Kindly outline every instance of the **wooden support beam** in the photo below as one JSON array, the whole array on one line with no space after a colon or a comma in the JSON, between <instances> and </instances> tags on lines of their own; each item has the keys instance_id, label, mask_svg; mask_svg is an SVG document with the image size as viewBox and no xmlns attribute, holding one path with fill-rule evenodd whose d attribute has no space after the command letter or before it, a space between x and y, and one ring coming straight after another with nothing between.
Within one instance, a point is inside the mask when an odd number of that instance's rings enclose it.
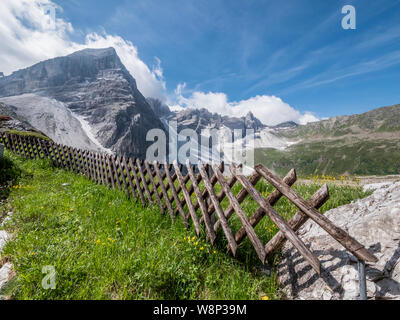
<instances>
[{"instance_id":1,"label":"wooden support beam","mask_svg":"<svg viewBox=\"0 0 400 320\"><path fill-rule=\"evenodd\" d=\"M216 238L216 234L213 228L207 208L206 204L204 201L203 196L199 188L198 183L193 170L188 159L186 163L186 166L192 182L196 196L197 197L199 206L202 213L203 219L205 223L208 236L212 245L214 244Z\"/></svg>"},{"instance_id":2,"label":"wooden support beam","mask_svg":"<svg viewBox=\"0 0 400 320\"><path fill-rule=\"evenodd\" d=\"M230 203L233 207L241 222L245 229L247 234L255 249L260 260L264 263L266 258L264 247L258 237L253 228L249 222L247 217L240 205L236 197L228 185L224 178L222 174L216 165L212 165L213 170L216 174L219 182L223 189Z\"/></svg>"},{"instance_id":3,"label":"wooden support beam","mask_svg":"<svg viewBox=\"0 0 400 320\"><path fill-rule=\"evenodd\" d=\"M324 184L308 201L310 205L318 209L329 199L329 192L327 184ZM286 240L285 236L280 230L267 244L265 247L267 257L277 250L282 247ZM289 227L295 232L310 218L299 210L288 223Z\"/></svg>"},{"instance_id":4,"label":"wooden support beam","mask_svg":"<svg viewBox=\"0 0 400 320\"><path fill-rule=\"evenodd\" d=\"M376 262L379 260L361 244L342 229L336 226L328 219L301 197L278 177L262 165L257 165L256 170L267 180L272 184L305 214L307 215L333 237L337 241L360 260L372 262Z\"/></svg>"},{"instance_id":5,"label":"wooden support beam","mask_svg":"<svg viewBox=\"0 0 400 320\"><path fill-rule=\"evenodd\" d=\"M192 203L190 195L187 189L186 184L183 177L180 169L176 161L176 159L173 164L177 175L178 180L181 186L181 189L183 193L191 218L192 218L195 229L197 235L201 235L200 234L201 231L198 217Z\"/></svg>"},{"instance_id":6,"label":"wooden support beam","mask_svg":"<svg viewBox=\"0 0 400 320\"><path fill-rule=\"evenodd\" d=\"M278 214L264 197L254 187L243 175L238 175L235 168L231 163L230 168L231 173L236 176L238 180L251 196L266 213L269 217L275 224L285 236L301 254L308 263L312 266L315 271L319 274L321 273L320 267L320 263L318 259L306 246L302 241L289 226L283 218ZM262 262L265 263L265 260Z\"/></svg>"}]
</instances>

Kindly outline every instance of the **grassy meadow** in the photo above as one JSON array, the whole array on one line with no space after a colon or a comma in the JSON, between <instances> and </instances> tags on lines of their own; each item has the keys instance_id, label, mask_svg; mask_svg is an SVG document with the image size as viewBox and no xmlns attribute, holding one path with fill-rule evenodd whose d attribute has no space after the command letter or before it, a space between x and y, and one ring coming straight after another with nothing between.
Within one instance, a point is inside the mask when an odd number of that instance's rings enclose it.
<instances>
[{"instance_id":1,"label":"grassy meadow","mask_svg":"<svg viewBox=\"0 0 400 320\"><path fill-rule=\"evenodd\" d=\"M5 227L14 236L0 255L0 261L12 260L17 275L0 293L14 299L282 299L273 266L279 261L279 252L267 262L273 268L270 274L264 273L254 250L248 239L241 244L235 259L226 251L227 243L221 229L217 235L217 242L212 248L206 241L205 233L197 238L193 227L186 231L178 215L174 222L166 215L161 215L157 208L143 208L140 203L127 198L124 192L93 183L86 178L64 170L53 168L48 160L28 161L6 151L4 160L0 160L0 185L11 181L7 187L1 189L0 218L10 211L15 212ZM361 187L341 186L330 185L331 199L321 208L322 212L366 196ZM255 229L264 244L277 232L277 228L267 217ZM43 289L41 283L45 275L42 271L44 266L53 266L56 271L56 288L52 290ZM274 208L287 220L298 210L283 197ZM294 189L307 199L321 186L317 183L295 185ZM258 204L247 198L241 205L249 216L256 210ZM257 188L266 196L274 189L265 182L259 182ZM235 233L241 225L234 215L230 220L230 225ZM233 189L237 194L241 188L236 185ZM226 198L221 205L226 208L228 204Z\"/></svg>"}]
</instances>

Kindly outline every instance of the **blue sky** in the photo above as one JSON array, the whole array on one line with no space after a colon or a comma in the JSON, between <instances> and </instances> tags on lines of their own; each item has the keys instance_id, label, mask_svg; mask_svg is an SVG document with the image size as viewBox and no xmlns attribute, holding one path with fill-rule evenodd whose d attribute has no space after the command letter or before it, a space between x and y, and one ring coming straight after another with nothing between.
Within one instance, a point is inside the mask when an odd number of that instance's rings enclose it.
<instances>
[{"instance_id":1,"label":"blue sky","mask_svg":"<svg viewBox=\"0 0 400 320\"><path fill-rule=\"evenodd\" d=\"M156 56L161 60L168 91L173 91L179 83L186 82L186 91L225 92L232 102L258 95L275 95L300 111L311 111L320 117L364 112L376 107L400 103L400 1L391 0L371 1L344 1L296 0L274 1L252 0L241 1L233 0L193 1L189 0L79 1L54 1L63 7L63 18L82 31L82 37L89 32L105 32L118 35L133 42L138 49L140 58L150 66ZM354 5L357 15L357 30L345 30L341 28L342 7L348 4Z\"/></svg>"}]
</instances>

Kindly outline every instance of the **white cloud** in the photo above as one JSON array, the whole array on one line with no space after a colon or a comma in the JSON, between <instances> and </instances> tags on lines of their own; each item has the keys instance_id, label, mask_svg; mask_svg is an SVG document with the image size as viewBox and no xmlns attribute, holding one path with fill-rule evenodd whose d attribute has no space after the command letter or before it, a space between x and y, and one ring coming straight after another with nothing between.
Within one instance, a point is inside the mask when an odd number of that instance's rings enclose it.
<instances>
[{"instance_id":1,"label":"white cloud","mask_svg":"<svg viewBox=\"0 0 400 320\"><path fill-rule=\"evenodd\" d=\"M205 108L214 113L219 113L223 115L239 117L245 116L249 112L251 112L266 125L276 125L283 122L289 121L293 121L300 124L305 124L309 122L318 121L319 119L310 112L302 113L292 107L288 104L282 101L279 97L263 95L256 96L249 99L235 102L229 102L226 93L215 93L211 92L207 93L197 91L192 93L189 98L184 97L182 92L185 87L185 84L180 84L175 92L178 98L178 105L188 108Z\"/></svg>"},{"instance_id":2,"label":"white cloud","mask_svg":"<svg viewBox=\"0 0 400 320\"><path fill-rule=\"evenodd\" d=\"M147 97L155 97L164 100L166 95L165 82L163 78L160 60L156 58L156 64L152 71L139 57L137 49L132 43L114 35L91 33L86 36L84 43L78 43L71 40L70 36L74 31L72 25L57 17L57 13L61 13L62 9L49 0L0 0L0 37L1 41L0 50L0 71L7 75L16 70L28 67L43 60L69 54L75 51L90 47L95 48L114 47L123 63L137 81L138 89ZM47 9L53 5L56 9L56 20L53 29Z\"/></svg>"}]
</instances>

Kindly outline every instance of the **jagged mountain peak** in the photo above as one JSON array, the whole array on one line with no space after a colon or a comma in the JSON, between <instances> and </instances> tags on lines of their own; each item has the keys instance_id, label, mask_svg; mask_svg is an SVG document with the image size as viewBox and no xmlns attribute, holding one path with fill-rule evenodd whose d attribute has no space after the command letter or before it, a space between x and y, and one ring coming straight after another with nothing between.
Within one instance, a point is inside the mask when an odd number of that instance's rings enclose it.
<instances>
[{"instance_id":1,"label":"jagged mountain peak","mask_svg":"<svg viewBox=\"0 0 400 320\"><path fill-rule=\"evenodd\" d=\"M75 52L69 55L70 56L90 56L100 58L108 56L112 56L116 57L118 56L116 51L114 47L109 47L107 48L86 48Z\"/></svg>"},{"instance_id":2,"label":"jagged mountain peak","mask_svg":"<svg viewBox=\"0 0 400 320\"><path fill-rule=\"evenodd\" d=\"M40 62L28 68L14 72L12 75L0 79L0 99L7 104L15 106L20 114L24 115L29 119L33 126L44 132L56 142L93 150L95 149L112 151L134 157L144 158L149 144L146 140L146 135L149 130L157 128L164 128L158 116L154 113L149 104L137 88L135 80L122 63L114 48L105 48L101 49L86 49L78 51L69 55Z\"/></svg>"}]
</instances>

